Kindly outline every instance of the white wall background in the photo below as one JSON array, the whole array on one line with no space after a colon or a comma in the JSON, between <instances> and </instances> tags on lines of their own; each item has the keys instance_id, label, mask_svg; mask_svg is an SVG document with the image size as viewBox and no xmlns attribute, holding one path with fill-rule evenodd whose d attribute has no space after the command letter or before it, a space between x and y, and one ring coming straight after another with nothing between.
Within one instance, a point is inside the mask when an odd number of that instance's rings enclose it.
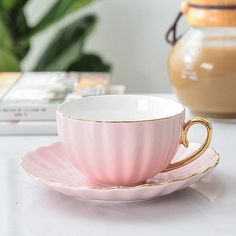
<instances>
[{"instance_id":1,"label":"white wall background","mask_svg":"<svg viewBox=\"0 0 236 236\"><path fill-rule=\"evenodd\" d=\"M147 93L166 92L171 91L171 86L168 78L167 65L168 54L170 50L170 46L166 42L164 38L165 33L170 25L173 21L177 13L181 0L99 0L78 14L84 14L90 12L95 12L99 18L99 22L95 31L89 40L86 47L88 51L96 52L102 55L107 61L111 61L113 65L113 69L112 82L116 84L125 84L127 87L127 91L135 93L140 92ZM44 46L44 42L50 38L54 29L50 29L35 39L33 43L33 48L24 64L26 69L30 68ZM53 0L33 0L27 7L27 12L33 25L49 6L54 2Z\"/></svg>"}]
</instances>

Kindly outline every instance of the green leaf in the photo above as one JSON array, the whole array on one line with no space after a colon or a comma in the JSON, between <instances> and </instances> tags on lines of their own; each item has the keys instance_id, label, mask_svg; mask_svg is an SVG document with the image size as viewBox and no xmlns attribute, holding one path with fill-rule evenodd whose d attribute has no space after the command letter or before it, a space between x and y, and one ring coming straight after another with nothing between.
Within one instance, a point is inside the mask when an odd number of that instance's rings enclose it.
<instances>
[{"instance_id":1,"label":"green leaf","mask_svg":"<svg viewBox=\"0 0 236 236\"><path fill-rule=\"evenodd\" d=\"M19 36L20 37L21 37L27 33L30 29L27 22L26 17L24 13L23 9L19 9L17 12L17 14L15 16L15 23L17 28L17 32Z\"/></svg>"},{"instance_id":2,"label":"green leaf","mask_svg":"<svg viewBox=\"0 0 236 236\"><path fill-rule=\"evenodd\" d=\"M55 4L52 7L46 14L47 15L43 16L41 21L34 27L33 27L32 31L30 35L31 36L43 30L52 24L56 22L71 13L76 11L81 8L89 4L95 0L57 0Z\"/></svg>"},{"instance_id":3,"label":"green leaf","mask_svg":"<svg viewBox=\"0 0 236 236\"><path fill-rule=\"evenodd\" d=\"M80 57L83 46L84 41L86 37L92 30L96 22L96 17L93 15L89 15L82 18L78 19L66 26L61 29L60 30L51 41L42 54L37 63L34 69L36 71L63 71L67 69L69 65L75 61Z\"/></svg>"},{"instance_id":4,"label":"green leaf","mask_svg":"<svg viewBox=\"0 0 236 236\"><path fill-rule=\"evenodd\" d=\"M0 71L3 72L8 72L10 71L15 72L20 71L20 63L16 56L9 51L5 49L1 48L0 49Z\"/></svg>"},{"instance_id":5,"label":"green leaf","mask_svg":"<svg viewBox=\"0 0 236 236\"><path fill-rule=\"evenodd\" d=\"M18 39L21 38L26 34L28 33L30 29L27 23L25 15L23 9L19 9L17 12L17 14L15 16L14 22L12 22L12 26L14 23L14 26L16 27L12 28L13 33L15 36L15 41L16 41L15 45L15 49L14 51L17 56L22 59L23 59L26 54L28 53L30 46L30 40L28 39L23 40L23 41Z\"/></svg>"},{"instance_id":6,"label":"green leaf","mask_svg":"<svg viewBox=\"0 0 236 236\"><path fill-rule=\"evenodd\" d=\"M83 54L78 60L70 65L67 69L67 71L74 71L93 72L108 72L111 70L111 66L102 61L102 60L98 55L92 54Z\"/></svg>"},{"instance_id":7,"label":"green leaf","mask_svg":"<svg viewBox=\"0 0 236 236\"><path fill-rule=\"evenodd\" d=\"M1 34L0 39L0 47L11 49L13 48L13 41L11 37L11 35L8 28L7 27L1 16L0 17L0 36Z\"/></svg>"},{"instance_id":8,"label":"green leaf","mask_svg":"<svg viewBox=\"0 0 236 236\"><path fill-rule=\"evenodd\" d=\"M0 4L2 8L6 10L10 10L18 8L22 6L24 6L24 4L28 1L26 0L0 0Z\"/></svg>"},{"instance_id":9,"label":"green leaf","mask_svg":"<svg viewBox=\"0 0 236 236\"><path fill-rule=\"evenodd\" d=\"M1 11L0 14L0 47L5 47L10 49L18 58L22 59L27 53L29 49L30 43L29 39L21 40L20 40L30 29L27 23L26 18L24 12L22 8L19 9L10 11Z\"/></svg>"},{"instance_id":10,"label":"green leaf","mask_svg":"<svg viewBox=\"0 0 236 236\"><path fill-rule=\"evenodd\" d=\"M14 49L14 53L16 54L18 58L23 59L26 55L30 49L30 42L28 41L19 41Z\"/></svg>"}]
</instances>

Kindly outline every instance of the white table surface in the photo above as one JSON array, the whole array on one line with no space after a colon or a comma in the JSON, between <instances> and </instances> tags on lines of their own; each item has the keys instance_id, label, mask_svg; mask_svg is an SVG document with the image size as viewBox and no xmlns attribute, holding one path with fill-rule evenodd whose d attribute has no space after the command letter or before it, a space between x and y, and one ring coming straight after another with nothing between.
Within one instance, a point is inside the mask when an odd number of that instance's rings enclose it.
<instances>
[{"instance_id":1,"label":"white table surface","mask_svg":"<svg viewBox=\"0 0 236 236\"><path fill-rule=\"evenodd\" d=\"M194 235L209 235L219 236L236 235L236 123L213 122L214 134L212 145L221 155L220 165L207 177L186 189L166 197L147 202L128 204L110 204L94 203L76 200L53 191L24 174L19 165L21 157L31 150L43 145L47 145L57 140L57 136L0 136L0 184L1 188L0 197L0 236L64 236L123 235L134 235L138 236L151 235L173 235L177 236ZM199 128L194 128L191 133L192 140L199 141L203 138L204 131Z\"/></svg>"}]
</instances>

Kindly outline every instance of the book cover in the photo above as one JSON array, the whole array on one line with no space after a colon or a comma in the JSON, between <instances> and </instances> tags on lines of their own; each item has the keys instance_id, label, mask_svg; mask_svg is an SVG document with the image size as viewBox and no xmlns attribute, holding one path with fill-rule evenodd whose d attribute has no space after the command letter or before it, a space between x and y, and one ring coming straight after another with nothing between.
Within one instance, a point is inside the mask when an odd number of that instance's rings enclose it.
<instances>
[{"instance_id":1,"label":"book cover","mask_svg":"<svg viewBox=\"0 0 236 236\"><path fill-rule=\"evenodd\" d=\"M55 72L41 72L37 73L31 72L26 73L22 73L20 79L16 83L1 100L0 105L0 121L4 121L23 120L27 121L36 120L56 120L56 110L59 103L63 102L68 93L72 93L76 77L75 73Z\"/></svg>"},{"instance_id":2,"label":"book cover","mask_svg":"<svg viewBox=\"0 0 236 236\"><path fill-rule=\"evenodd\" d=\"M21 74L20 73L10 72L1 72L0 75L0 98L1 100L14 85L18 79L19 79Z\"/></svg>"}]
</instances>

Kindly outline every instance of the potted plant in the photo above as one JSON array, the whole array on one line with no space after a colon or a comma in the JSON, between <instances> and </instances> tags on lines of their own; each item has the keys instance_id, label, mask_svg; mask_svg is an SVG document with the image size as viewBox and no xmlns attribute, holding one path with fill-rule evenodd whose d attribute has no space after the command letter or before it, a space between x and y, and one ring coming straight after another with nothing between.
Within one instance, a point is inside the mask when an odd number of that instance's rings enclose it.
<instances>
[{"instance_id":1,"label":"potted plant","mask_svg":"<svg viewBox=\"0 0 236 236\"><path fill-rule=\"evenodd\" d=\"M45 30L49 27L56 24L67 16L73 14L83 7L93 2L93 0L57 0L36 25L32 26L29 25L24 12L25 5L27 4L28 0L0 0L0 71L22 71L21 63L25 58L31 47L31 41L33 37ZM110 65L105 63L98 55L92 54L87 54L84 50L84 45L87 38L96 24L97 20L96 16L93 13L80 18L76 18L59 28L48 43L41 55L32 69L32 71L99 71L106 72L110 70Z\"/></svg>"}]
</instances>

